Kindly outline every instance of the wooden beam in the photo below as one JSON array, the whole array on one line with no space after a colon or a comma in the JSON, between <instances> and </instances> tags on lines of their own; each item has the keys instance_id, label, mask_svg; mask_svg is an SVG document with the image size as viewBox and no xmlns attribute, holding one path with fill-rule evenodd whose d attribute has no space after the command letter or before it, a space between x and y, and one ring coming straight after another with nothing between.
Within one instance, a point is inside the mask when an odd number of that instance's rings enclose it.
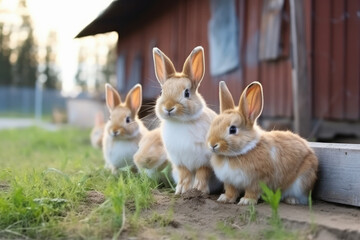
<instances>
[{"instance_id":1,"label":"wooden beam","mask_svg":"<svg viewBox=\"0 0 360 240\"><path fill-rule=\"evenodd\" d=\"M292 76L293 94L294 116L294 131L303 137L309 137L311 126L311 97L310 84L307 67L307 50L306 46L305 23L303 1L295 0L289 0L290 4L291 30L292 63Z\"/></svg>"},{"instance_id":2,"label":"wooden beam","mask_svg":"<svg viewBox=\"0 0 360 240\"><path fill-rule=\"evenodd\" d=\"M319 143L311 142L310 145L314 150L319 160L319 166L318 179L314 191L314 197L326 201L351 205L356 206L360 206L360 144L349 144L327 143Z\"/></svg>"},{"instance_id":3,"label":"wooden beam","mask_svg":"<svg viewBox=\"0 0 360 240\"><path fill-rule=\"evenodd\" d=\"M360 122L332 121L326 121L320 120L314 124L313 132L311 135L318 137L316 138L329 139L334 138L337 134L342 135L348 136L352 136L357 138L360 139Z\"/></svg>"}]
</instances>

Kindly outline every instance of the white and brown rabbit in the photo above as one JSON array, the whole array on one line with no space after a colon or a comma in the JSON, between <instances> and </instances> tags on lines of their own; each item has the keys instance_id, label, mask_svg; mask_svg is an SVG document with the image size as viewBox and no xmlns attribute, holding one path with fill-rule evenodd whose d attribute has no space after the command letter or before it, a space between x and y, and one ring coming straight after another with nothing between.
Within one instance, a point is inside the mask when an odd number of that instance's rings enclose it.
<instances>
[{"instance_id":1,"label":"white and brown rabbit","mask_svg":"<svg viewBox=\"0 0 360 240\"><path fill-rule=\"evenodd\" d=\"M211 163L218 178L224 182L226 192L220 196L218 201L225 202L235 202L241 191L245 190L245 196L240 199L239 205L256 204L261 194L259 183L263 182L273 190L282 189L282 200L290 204L307 204L308 195L315 182L318 165L318 160L313 151L305 140L290 131L272 131L268 132L261 129L256 123L257 118L261 115L263 107L263 94L262 85L258 82L254 82L247 86L240 97L239 106L235 106L232 96L224 82L219 82L220 114L213 120L208 136L208 146L213 152Z\"/></svg>"},{"instance_id":2,"label":"white and brown rabbit","mask_svg":"<svg viewBox=\"0 0 360 240\"><path fill-rule=\"evenodd\" d=\"M158 172L162 171L168 164L166 152L162 142L160 128L155 129L150 131L142 137L139 143L139 148L134 156L134 162L139 169L144 169L146 173L149 177L153 177Z\"/></svg>"},{"instance_id":3,"label":"white and brown rabbit","mask_svg":"<svg viewBox=\"0 0 360 240\"><path fill-rule=\"evenodd\" d=\"M157 115L161 121L161 132L163 141L168 157L179 176L178 185L177 183L175 194L180 194L194 188L208 194L212 186L209 183L210 178L214 175L210 162L211 151L208 148L206 142L206 135L212 121L217 114L205 105L206 103L198 91L199 86L203 78L205 72L204 51L202 47L196 47L190 54L184 63L182 72L176 72L173 64L167 56L157 48L153 48L153 53L155 72L162 89L162 93L156 102L155 110Z\"/></svg>"},{"instance_id":4,"label":"white and brown rabbit","mask_svg":"<svg viewBox=\"0 0 360 240\"><path fill-rule=\"evenodd\" d=\"M168 158L162 141L160 128L157 128L150 131L144 135L141 139L139 143L139 147L138 151L134 154L134 161L138 169L143 169L147 176L153 179L157 179L164 183L165 186L170 187L169 181L177 183L178 181L178 174L175 169L172 169L171 164L168 160ZM170 176L167 174L171 172ZM164 170L167 173L163 173Z\"/></svg>"},{"instance_id":5,"label":"white and brown rabbit","mask_svg":"<svg viewBox=\"0 0 360 240\"><path fill-rule=\"evenodd\" d=\"M124 102L122 102L119 94L110 84L106 84L106 103L110 113L110 117L105 126L103 141L103 153L105 161L105 168L111 169L112 173L116 173L118 168L121 168L127 166L133 166L133 156L138 148L138 144L142 136L148 131L142 122L138 117L138 113L142 103L142 88L140 84L135 85L128 93Z\"/></svg>"},{"instance_id":6,"label":"white and brown rabbit","mask_svg":"<svg viewBox=\"0 0 360 240\"><path fill-rule=\"evenodd\" d=\"M102 148L102 142L104 130L105 123L104 120L104 116L103 112L98 112L95 116L94 126L91 131L90 136L91 143L94 148Z\"/></svg>"}]
</instances>

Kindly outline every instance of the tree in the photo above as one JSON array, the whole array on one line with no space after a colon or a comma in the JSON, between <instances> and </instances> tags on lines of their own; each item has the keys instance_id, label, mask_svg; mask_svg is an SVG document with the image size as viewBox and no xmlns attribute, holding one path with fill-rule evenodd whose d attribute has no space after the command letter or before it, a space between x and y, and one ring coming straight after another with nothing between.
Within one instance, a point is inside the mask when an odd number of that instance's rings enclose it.
<instances>
[{"instance_id":1,"label":"tree","mask_svg":"<svg viewBox=\"0 0 360 240\"><path fill-rule=\"evenodd\" d=\"M47 76L47 80L44 84L46 88L50 88L54 89L57 88L59 83L58 72L55 65L56 60L56 56L54 51L53 50L57 42L57 37L56 33L52 31L52 32L49 33L46 46L45 64L45 68L43 73Z\"/></svg>"},{"instance_id":2,"label":"tree","mask_svg":"<svg viewBox=\"0 0 360 240\"><path fill-rule=\"evenodd\" d=\"M116 79L116 66L117 54L116 49L118 48L114 47L108 46L108 52L106 62L102 69L102 73L104 77L106 83L108 83L115 84L110 80L115 79Z\"/></svg>"},{"instance_id":3,"label":"tree","mask_svg":"<svg viewBox=\"0 0 360 240\"><path fill-rule=\"evenodd\" d=\"M75 77L75 82L77 86L79 86L84 92L87 88L87 80L86 71L84 70L85 66L85 62L87 58L86 49L82 46L80 46L78 54L78 66L77 71Z\"/></svg>"},{"instance_id":4,"label":"tree","mask_svg":"<svg viewBox=\"0 0 360 240\"><path fill-rule=\"evenodd\" d=\"M5 27L3 23L0 23L0 85L10 85L12 81L12 73L11 68L12 70L12 65L10 59L11 54L11 50L9 46L9 40L10 34L5 32Z\"/></svg>"},{"instance_id":5,"label":"tree","mask_svg":"<svg viewBox=\"0 0 360 240\"><path fill-rule=\"evenodd\" d=\"M15 64L14 79L14 85L21 86L25 86L34 87L36 83L37 75L38 62L36 53L37 47L34 37L33 32L33 28L31 18L29 14L27 14L27 7L26 0L19 0L19 7L24 13L22 16L22 24L20 28L20 33L23 32L26 36L25 40L19 45L17 57Z\"/></svg>"}]
</instances>

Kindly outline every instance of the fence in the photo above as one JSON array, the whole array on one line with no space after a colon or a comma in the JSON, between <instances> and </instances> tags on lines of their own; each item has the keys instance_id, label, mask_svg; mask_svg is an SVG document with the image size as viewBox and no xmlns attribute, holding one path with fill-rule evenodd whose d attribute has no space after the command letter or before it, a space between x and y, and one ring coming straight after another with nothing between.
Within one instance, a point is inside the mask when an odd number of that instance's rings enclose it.
<instances>
[{"instance_id":1,"label":"fence","mask_svg":"<svg viewBox=\"0 0 360 240\"><path fill-rule=\"evenodd\" d=\"M34 113L35 109L35 89L26 87L8 87L0 86L0 113L9 113L7 112L15 113L30 114ZM66 109L66 98L64 98L58 90L43 89L42 106L42 110L43 114L51 114L53 108L57 108Z\"/></svg>"}]
</instances>

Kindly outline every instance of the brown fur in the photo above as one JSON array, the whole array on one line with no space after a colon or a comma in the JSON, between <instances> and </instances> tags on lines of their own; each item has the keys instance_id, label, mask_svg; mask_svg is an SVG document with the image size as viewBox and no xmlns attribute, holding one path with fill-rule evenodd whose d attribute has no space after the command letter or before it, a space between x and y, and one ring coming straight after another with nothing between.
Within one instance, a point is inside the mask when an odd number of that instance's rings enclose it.
<instances>
[{"instance_id":1,"label":"brown fur","mask_svg":"<svg viewBox=\"0 0 360 240\"><path fill-rule=\"evenodd\" d=\"M235 202L239 195L239 190L237 188L230 184L226 184L225 182L224 186L225 190L225 194L227 198L229 201L230 202Z\"/></svg>"},{"instance_id":2,"label":"brown fur","mask_svg":"<svg viewBox=\"0 0 360 240\"><path fill-rule=\"evenodd\" d=\"M167 165L168 163L164 146L161 137L161 133L159 128L150 131L143 136L139 143L139 148L134 157L134 161L137 167L140 168L152 169L155 168L159 171L163 170ZM159 161L165 161L160 166Z\"/></svg>"},{"instance_id":3,"label":"brown fur","mask_svg":"<svg viewBox=\"0 0 360 240\"><path fill-rule=\"evenodd\" d=\"M262 88L260 84L255 82L249 85L244 91L240 98L239 107L233 107L231 110L231 95L224 83L219 84L221 93L220 98L222 113L214 119L208 135L208 142L211 148L217 144L215 152L212 157L212 165L214 169L219 169L227 162L231 169L241 169L247 176L244 182L245 194L244 198L257 200L261 193L259 183L263 182L273 189L279 188L283 191L287 190L301 175L301 186L303 194L308 194L312 188L316 179L316 174L318 166L318 161L316 156L306 141L297 135L289 131L272 131L268 132L264 131L256 124L256 120L261 113L263 105ZM235 126L237 130L236 134L228 134L230 126ZM230 193L225 192L225 195L230 198L233 194L233 189L226 187ZM235 188L241 188L241 186L232 186ZM249 148L252 143L253 141L255 145ZM241 152L248 147L248 151ZM225 186L229 184L225 182Z\"/></svg>"},{"instance_id":4,"label":"brown fur","mask_svg":"<svg viewBox=\"0 0 360 240\"><path fill-rule=\"evenodd\" d=\"M209 192L209 188L208 183L210 178L213 173L213 171L211 167L206 166L202 166L196 170L196 173L195 177L196 181L194 184L194 188L195 188L203 192Z\"/></svg>"},{"instance_id":5,"label":"brown fur","mask_svg":"<svg viewBox=\"0 0 360 240\"><path fill-rule=\"evenodd\" d=\"M311 190L316 179L316 171L318 164L317 159L312 149L309 148L306 142L297 135L290 132L273 131L271 132L264 132L257 146L247 154L234 157L225 157L217 155L214 155L212 159L214 167L219 167L223 165L225 161L228 161L232 169L241 169L250 176L251 182L247 188L245 189L247 193L258 198L260 194L259 184L260 180L273 189L279 188L282 190L286 190L294 181L299 176L305 174L308 176L303 178L303 184L305 192L307 193ZM272 158L270 154L272 146L276 148L278 156L276 162Z\"/></svg>"},{"instance_id":6,"label":"brown fur","mask_svg":"<svg viewBox=\"0 0 360 240\"><path fill-rule=\"evenodd\" d=\"M186 133L179 141L190 143L197 137L202 138L192 144L197 146L199 150L195 152L201 162L197 161L194 165L190 156L185 159L180 152L176 149L170 136L172 133L171 129L176 129L170 127L167 132L163 131L164 144L166 148L169 158L176 167L179 171L179 179L176 190L176 194L183 193L193 187L208 193L208 181L211 175L211 168L209 171L210 161L210 154L207 148L204 144L208 128L212 120L216 116L215 112L208 108L204 100L197 90L203 78L205 71L204 52L202 47L198 47L193 50L184 63L182 72L176 72L174 66L169 58L157 48L153 48L153 55L155 72L162 89L162 95L157 99L155 108L157 116L162 120L162 124L161 128L165 129L164 125L167 123L179 123L185 125L188 130L183 132ZM188 90L189 96L184 95ZM165 134L168 138L164 138ZM194 182L194 186L190 185Z\"/></svg>"},{"instance_id":7,"label":"brown fur","mask_svg":"<svg viewBox=\"0 0 360 240\"><path fill-rule=\"evenodd\" d=\"M143 133L147 131L145 127L138 117L138 112L141 107L142 101L141 86L137 85L132 88L127 95L123 103L119 94L111 85L107 84L106 87L106 101L110 114L110 118L106 126L105 130L110 134L114 132L119 131L120 133L118 138L114 138L114 140L127 139L133 139L133 137L138 144L141 138ZM126 118L130 116L130 123L126 123ZM134 135L135 132L139 130L140 127L140 134Z\"/></svg>"},{"instance_id":8,"label":"brown fur","mask_svg":"<svg viewBox=\"0 0 360 240\"><path fill-rule=\"evenodd\" d=\"M182 185L185 192L191 189L192 179L192 173L184 166L175 166L177 170L179 176L179 180L178 184L180 184Z\"/></svg>"},{"instance_id":9,"label":"brown fur","mask_svg":"<svg viewBox=\"0 0 360 240\"><path fill-rule=\"evenodd\" d=\"M90 138L92 146L95 148L102 148L102 140L104 133L104 129L105 125L104 120L104 116L102 112L98 112L95 117L94 126L90 134Z\"/></svg>"}]
</instances>

